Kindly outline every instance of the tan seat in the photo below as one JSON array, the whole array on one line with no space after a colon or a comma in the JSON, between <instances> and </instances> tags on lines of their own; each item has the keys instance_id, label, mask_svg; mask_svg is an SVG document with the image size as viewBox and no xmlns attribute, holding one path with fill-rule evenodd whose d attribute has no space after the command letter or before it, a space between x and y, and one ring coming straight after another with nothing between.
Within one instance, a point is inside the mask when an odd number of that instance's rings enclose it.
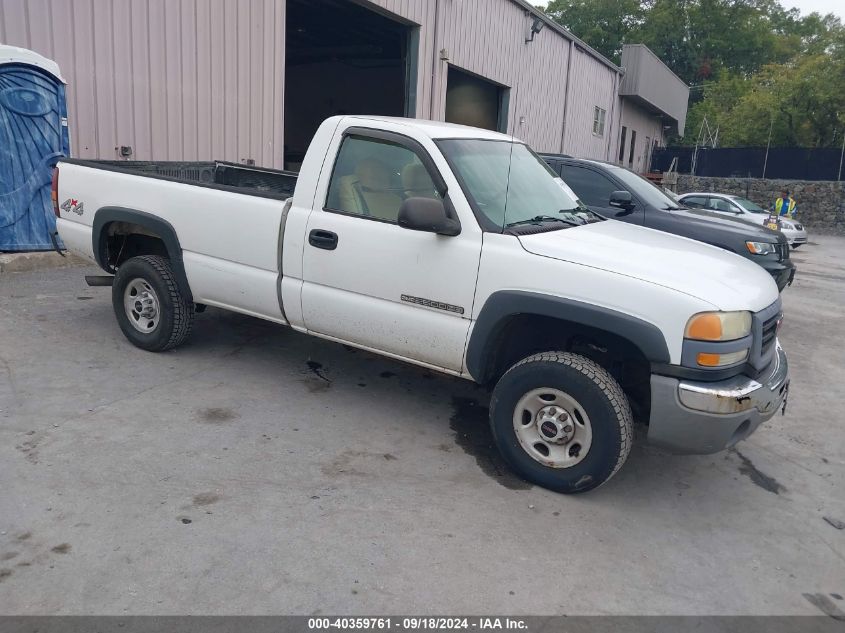
<instances>
[{"instance_id":1,"label":"tan seat","mask_svg":"<svg viewBox=\"0 0 845 633\"><path fill-rule=\"evenodd\" d=\"M350 175L342 176L339 180L337 196L336 202L330 205L344 212L367 215L362 197L358 194L359 184L358 177L351 173Z\"/></svg>"},{"instance_id":2,"label":"tan seat","mask_svg":"<svg viewBox=\"0 0 845 633\"><path fill-rule=\"evenodd\" d=\"M406 165L401 174L402 182L402 186L406 197L439 198L438 194L431 178L425 167L419 163L411 163Z\"/></svg>"},{"instance_id":3,"label":"tan seat","mask_svg":"<svg viewBox=\"0 0 845 633\"><path fill-rule=\"evenodd\" d=\"M397 221L399 209L402 203L402 198L392 187L390 168L378 159L363 159L357 166L354 175L345 176L340 178L338 198L341 210L362 215L393 221Z\"/></svg>"}]
</instances>

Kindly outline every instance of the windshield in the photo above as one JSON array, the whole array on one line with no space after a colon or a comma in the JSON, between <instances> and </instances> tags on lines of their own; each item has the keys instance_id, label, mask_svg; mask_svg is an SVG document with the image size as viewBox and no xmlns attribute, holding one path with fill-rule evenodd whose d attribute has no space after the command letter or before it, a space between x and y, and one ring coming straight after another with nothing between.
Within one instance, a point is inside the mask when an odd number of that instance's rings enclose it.
<instances>
[{"instance_id":1,"label":"windshield","mask_svg":"<svg viewBox=\"0 0 845 633\"><path fill-rule=\"evenodd\" d=\"M681 208L678 202L670 197L661 189L646 179L626 169L622 168L608 166L612 171L613 175L623 182L627 189L637 196L638 198L646 204L662 210L676 210Z\"/></svg>"},{"instance_id":2,"label":"windshield","mask_svg":"<svg viewBox=\"0 0 845 633\"><path fill-rule=\"evenodd\" d=\"M486 229L499 231L523 224L549 223L550 228L564 228L603 220L583 205L572 190L535 154L524 144L505 141L474 139L450 139L437 141L439 146L462 182L464 190Z\"/></svg>"},{"instance_id":3,"label":"windshield","mask_svg":"<svg viewBox=\"0 0 845 633\"><path fill-rule=\"evenodd\" d=\"M731 199L750 213L763 214L768 214L768 211L767 211L755 203L745 198L736 197Z\"/></svg>"}]
</instances>

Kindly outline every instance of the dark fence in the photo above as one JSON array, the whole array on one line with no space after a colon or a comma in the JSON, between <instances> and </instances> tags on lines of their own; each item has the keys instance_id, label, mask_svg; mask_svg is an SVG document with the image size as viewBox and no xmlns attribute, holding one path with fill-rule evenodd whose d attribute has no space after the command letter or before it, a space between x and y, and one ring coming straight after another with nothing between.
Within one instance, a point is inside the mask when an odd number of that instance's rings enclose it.
<instances>
[{"instance_id":1,"label":"dark fence","mask_svg":"<svg viewBox=\"0 0 845 633\"><path fill-rule=\"evenodd\" d=\"M770 148L766 160L766 147L762 148L719 148L713 149L699 148L694 175L710 177L729 177L832 181L838 180L842 150L834 148ZM696 149L689 147L669 147L655 150L652 158L651 171L668 171L673 158L678 157L677 172L691 175L693 156Z\"/></svg>"}]
</instances>

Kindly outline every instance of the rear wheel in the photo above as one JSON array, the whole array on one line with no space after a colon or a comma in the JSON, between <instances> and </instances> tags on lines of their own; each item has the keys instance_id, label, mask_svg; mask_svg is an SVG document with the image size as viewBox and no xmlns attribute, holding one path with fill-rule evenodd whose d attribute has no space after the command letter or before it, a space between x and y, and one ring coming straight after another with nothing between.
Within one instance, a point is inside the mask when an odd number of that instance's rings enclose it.
<instances>
[{"instance_id":1,"label":"rear wheel","mask_svg":"<svg viewBox=\"0 0 845 633\"><path fill-rule=\"evenodd\" d=\"M119 267L112 288L112 304L120 327L126 337L139 348L156 352L164 351L182 344L188 336L192 327L194 310L192 305L185 297L178 283L169 260L162 256L144 255L129 259Z\"/></svg>"},{"instance_id":2,"label":"rear wheel","mask_svg":"<svg viewBox=\"0 0 845 633\"><path fill-rule=\"evenodd\" d=\"M632 416L629 403L620 386L600 365L580 355L562 352L546 352L529 357L514 365L500 380L493 392L490 419L493 435L503 457L519 475L536 484L563 493L584 493L605 483L620 469L629 454L632 438Z\"/></svg>"}]
</instances>

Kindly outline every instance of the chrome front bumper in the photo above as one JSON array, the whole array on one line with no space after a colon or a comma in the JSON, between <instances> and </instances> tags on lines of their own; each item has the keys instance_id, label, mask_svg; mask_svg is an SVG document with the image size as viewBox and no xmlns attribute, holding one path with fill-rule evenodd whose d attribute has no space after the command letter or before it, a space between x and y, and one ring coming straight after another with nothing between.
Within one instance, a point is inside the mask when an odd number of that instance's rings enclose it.
<instances>
[{"instance_id":1,"label":"chrome front bumper","mask_svg":"<svg viewBox=\"0 0 845 633\"><path fill-rule=\"evenodd\" d=\"M777 342L775 358L759 381L742 375L720 382L692 382L654 374L651 379L652 401L648 438L650 442L678 452L707 454L726 449L749 436L763 422L769 419L779 410L783 409L788 395L789 379L787 357Z\"/></svg>"},{"instance_id":2,"label":"chrome front bumper","mask_svg":"<svg viewBox=\"0 0 845 633\"><path fill-rule=\"evenodd\" d=\"M790 245L801 244L807 243L808 239L808 234L806 229L796 230L785 230L781 229L781 231L786 238Z\"/></svg>"}]
</instances>

